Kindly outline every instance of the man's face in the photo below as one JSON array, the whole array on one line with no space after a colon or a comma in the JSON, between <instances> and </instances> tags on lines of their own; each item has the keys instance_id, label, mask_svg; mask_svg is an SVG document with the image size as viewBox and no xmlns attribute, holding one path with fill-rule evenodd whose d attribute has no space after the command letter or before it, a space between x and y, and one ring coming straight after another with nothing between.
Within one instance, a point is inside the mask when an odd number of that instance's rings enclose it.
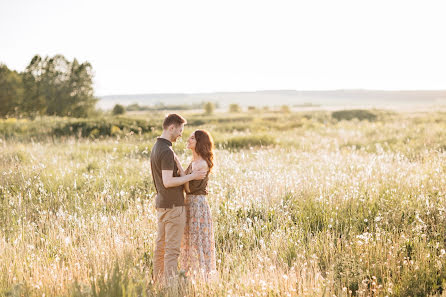
<instances>
[{"instance_id":1,"label":"man's face","mask_svg":"<svg viewBox=\"0 0 446 297\"><path fill-rule=\"evenodd\" d=\"M176 142L177 139L181 137L184 130L184 124L179 125L181 126L177 126L173 125L172 136L172 142Z\"/></svg>"}]
</instances>

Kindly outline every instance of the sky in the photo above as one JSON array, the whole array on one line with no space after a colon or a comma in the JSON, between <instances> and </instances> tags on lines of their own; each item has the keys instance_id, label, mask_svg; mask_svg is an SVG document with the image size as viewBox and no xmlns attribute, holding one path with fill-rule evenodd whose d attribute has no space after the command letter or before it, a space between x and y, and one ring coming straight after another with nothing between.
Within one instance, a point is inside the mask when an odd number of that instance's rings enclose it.
<instances>
[{"instance_id":1,"label":"sky","mask_svg":"<svg viewBox=\"0 0 446 297\"><path fill-rule=\"evenodd\" d=\"M288 1L212 0L179 0L138 1L86 0L0 0L0 62L17 71L23 71L34 55L49 56L61 54L70 59L91 62L95 74L94 83L96 95L152 93L189 93L295 89L302 90L357 89L410 90L446 89L446 1L377 0L365 1L327 0Z\"/></svg>"}]
</instances>

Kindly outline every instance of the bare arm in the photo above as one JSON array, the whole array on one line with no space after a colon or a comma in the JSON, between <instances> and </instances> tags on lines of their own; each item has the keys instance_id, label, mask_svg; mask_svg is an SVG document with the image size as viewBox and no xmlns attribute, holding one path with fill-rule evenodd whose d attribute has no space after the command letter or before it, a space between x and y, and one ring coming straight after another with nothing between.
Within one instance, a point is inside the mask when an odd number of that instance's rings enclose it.
<instances>
[{"instance_id":1,"label":"bare arm","mask_svg":"<svg viewBox=\"0 0 446 297\"><path fill-rule=\"evenodd\" d=\"M174 177L173 174L173 170L162 170L162 176L163 184L165 188L176 187L184 184L192 180L198 180L203 179L206 175L207 171L196 171L188 175L178 177Z\"/></svg>"}]
</instances>

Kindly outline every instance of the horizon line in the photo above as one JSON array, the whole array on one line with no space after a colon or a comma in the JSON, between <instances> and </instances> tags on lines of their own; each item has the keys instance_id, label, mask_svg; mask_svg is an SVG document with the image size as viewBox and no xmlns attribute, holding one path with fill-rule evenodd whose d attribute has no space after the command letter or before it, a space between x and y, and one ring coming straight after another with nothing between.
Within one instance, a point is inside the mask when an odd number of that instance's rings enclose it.
<instances>
[{"instance_id":1,"label":"horizon line","mask_svg":"<svg viewBox=\"0 0 446 297\"><path fill-rule=\"evenodd\" d=\"M185 92L152 92L124 93L113 93L105 95L94 95L97 97L122 96L127 96L150 95L198 95L229 93L240 93L275 92L282 92L286 91L301 92L324 92L347 91L364 91L387 92L446 92L446 89L378 89L356 88L341 88L339 89L281 89L271 89L255 90L247 91L249 90L239 91L219 91Z\"/></svg>"}]
</instances>

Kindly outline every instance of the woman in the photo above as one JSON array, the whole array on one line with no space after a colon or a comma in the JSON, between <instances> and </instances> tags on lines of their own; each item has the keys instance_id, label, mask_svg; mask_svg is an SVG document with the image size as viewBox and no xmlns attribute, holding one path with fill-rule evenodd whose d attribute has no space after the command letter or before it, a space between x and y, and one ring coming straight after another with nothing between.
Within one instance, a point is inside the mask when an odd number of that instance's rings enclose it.
<instances>
[{"instance_id":1,"label":"woman","mask_svg":"<svg viewBox=\"0 0 446 297\"><path fill-rule=\"evenodd\" d=\"M208 193L207 187L208 181L208 176L213 166L213 141L211 136L207 131L201 130L197 130L191 134L187 142L187 148L191 150L193 154L193 158L191 163L185 171L184 171L177 157L175 159L181 176L189 174L193 171L206 171L208 172L205 178L201 180L194 180L185 184L186 196L185 204L186 206L186 225L182 243L180 259L181 267L188 275L198 276L208 280L216 275L215 243L214 239L213 224L210 209L206 197Z\"/></svg>"}]
</instances>

